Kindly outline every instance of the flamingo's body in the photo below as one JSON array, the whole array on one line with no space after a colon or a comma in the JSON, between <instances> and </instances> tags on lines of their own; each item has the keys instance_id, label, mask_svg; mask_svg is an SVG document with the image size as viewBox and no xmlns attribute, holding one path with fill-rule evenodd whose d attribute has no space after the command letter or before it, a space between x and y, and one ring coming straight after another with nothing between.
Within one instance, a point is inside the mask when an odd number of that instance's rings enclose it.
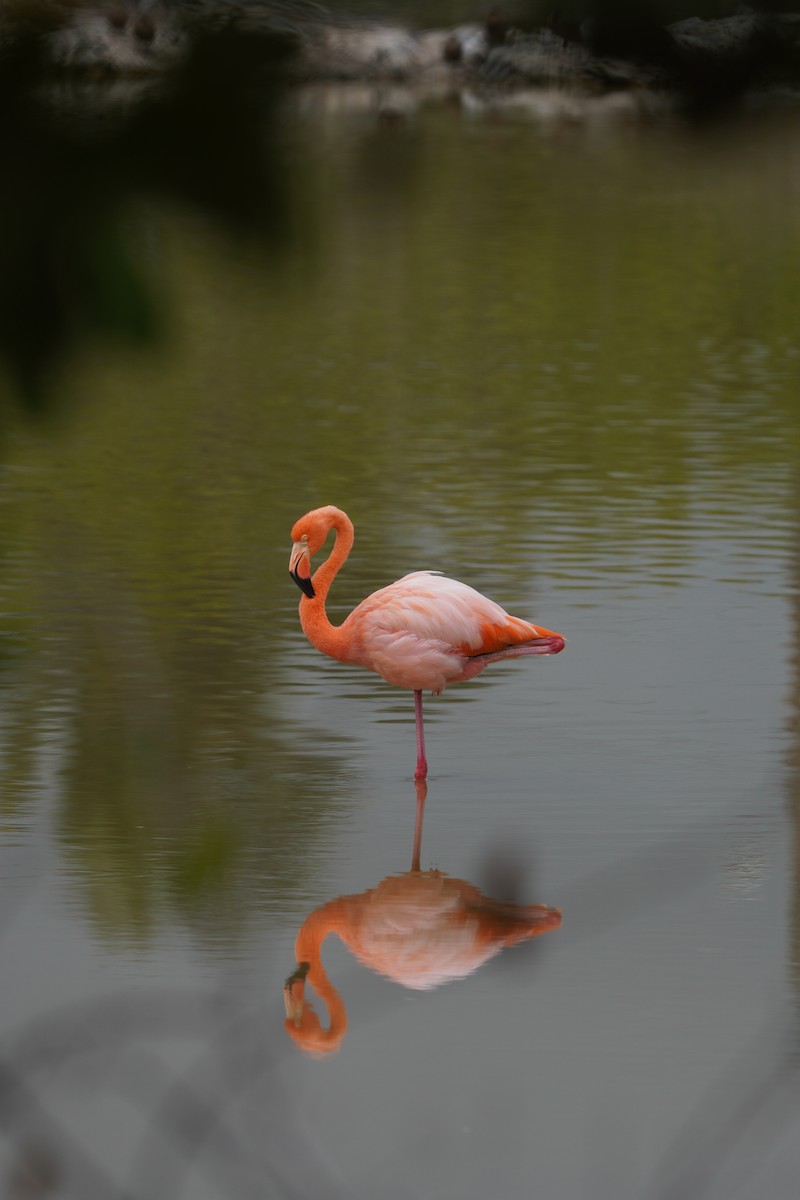
<instances>
[{"instance_id":1,"label":"flamingo's body","mask_svg":"<svg viewBox=\"0 0 800 1200\"><path fill-rule=\"evenodd\" d=\"M491 662L516 656L556 654L564 648L563 636L508 614L497 604L465 584L431 571L417 571L370 595L351 612L340 627L329 624L324 605L331 584L353 547L354 529L346 513L330 505L310 512L294 524L290 572L304 594L300 602L300 618L304 632L315 647L332 658L367 667L394 685L414 690L418 754L416 778L424 778L427 772L424 748L421 696L423 689L439 694L451 683L472 679ZM311 577L310 558L323 544L331 528L337 533L334 548L327 559Z\"/></svg>"}]
</instances>

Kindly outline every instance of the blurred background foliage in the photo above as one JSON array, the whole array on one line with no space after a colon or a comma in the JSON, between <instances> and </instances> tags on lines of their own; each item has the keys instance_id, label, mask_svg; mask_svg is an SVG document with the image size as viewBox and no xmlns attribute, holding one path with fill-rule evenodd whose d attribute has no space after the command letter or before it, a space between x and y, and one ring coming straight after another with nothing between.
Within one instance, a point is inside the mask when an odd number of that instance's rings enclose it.
<instances>
[{"instance_id":1,"label":"blurred background foliage","mask_svg":"<svg viewBox=\"0 0 800 1200\"><path fill-rule=\"evenodd\" d=\"M432 0L431 4L418 0L411 0L401 6L394 0L335 0L326 7L337 13L349 13L390 20L413 21L428 28L435 23L469 22L483 19L489 11L495 10L522 24L533 22L544 26L561 17L579 21L599 15L618 12L627 16L633 25L644 13L664 23L691 17L722 17L734 14L745 7L737 0L639 0L625 5L624 0L507 0L503 3L476 4L473 0ZM793 0L767 0L746 6L753 9L774 12L796 12Z\"/></svg>"},{"instance_id":2,"label":"blurred background foliage","mask_svg":"<svg viewBox=\"0 0 800 1200\"><path fill-rule=\"evenodd\" d=\"M209 216L230 232L273 247L286 243L293 219L303 224L286 193L287 177L274 112L286 82L286 68L297 52L297 34L310 23L308 3L265 5L248 6L263 16L263 26L219 23L224 2L178 4L165 12L186 13L188 49L162 82L115 112L103 102L110 83L88 84L96 103L86 104L86 79L55 87L45 39L77 8L111 12L113 5L42 2L4 5L0 50L0 148L7 181L0 198L0 361L5 363L5 383L0 382L4 410L13 396L35 411L55 395L53 375L86 340L126 339L146 347L163 333L163 314L153 280L125 235L128 206L138 195L175 202ZM510 22L580 30L601 50L658 50L650 35L668 20L687 14L736 12L733 4L688 8L662 0L645 0L633 6L614 0L576 0L571 4L511 3L498 9ZM485 19L488 11L481 7L441 4L418 9L356 2L353 7L334 3L329 11L334 19L359 16L427 23ZM411 158L398 159L399 142L385 158L384 167L414 173ZM249 8L246 3L229 4L231 14ZM143 9L159 16L158 4ZM312 11L324 21L326 9Z\"/></svg>"},{"instance_id":3,"label":"blurred background foliage","mask_svg":"<svg viewBox=\"0 0 800 1200\"><path fill-rule=\"evenodd\" d=\"M126 339L145 348L162 333L162 316L151 278L126 234L129 205L139 196L168 200L207 215L232 234L273 246L289 232L282 171L272 115L292 41L283 33L194 29L184 57L161 82L121 108L114 106L110 80L55 79L45 40L58 25L57 8L33 5L25 21L10 24L0 60L0 149L7 181L0 196L0 353L6 364L5 409L13 392L30 410L41 409L57 391L51 374L88 340Z\"/></svg>"}]
</instances>

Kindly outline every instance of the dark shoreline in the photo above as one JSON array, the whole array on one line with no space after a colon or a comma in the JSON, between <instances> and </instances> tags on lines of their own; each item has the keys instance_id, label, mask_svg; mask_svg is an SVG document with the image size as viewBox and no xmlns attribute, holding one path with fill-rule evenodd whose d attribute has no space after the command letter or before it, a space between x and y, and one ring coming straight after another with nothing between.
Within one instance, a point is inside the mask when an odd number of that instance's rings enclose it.
<instances>
[{"instance_id":1,"label":"dark shoreline","mask_svg":"<svg viewBox=\"0 0 800 1200\"><path fill-rule=\"evenodd\" d=\"M39 6L0 4L0 68L20 29L36 31L48 69L95 79L164 76L185 60L194 41L225 36L271 44L266 58L274 60L275 44L282 44L281 62L291 77L308 82L395 82L436 90L449 85L508 90L558 86L598 94L635 89L666 93L701 106L723 104L754 88L800 88L800 14L771 14L748 10L720 19L689 18L664 27L614 29L586 21L579 27L517 29L495 14L480 23L420 32L399 25L345 21L312 4L227 3L223 0L119 0L109 3L69 3L65 0L44 0Z\"/></svg>"}]
</instances>

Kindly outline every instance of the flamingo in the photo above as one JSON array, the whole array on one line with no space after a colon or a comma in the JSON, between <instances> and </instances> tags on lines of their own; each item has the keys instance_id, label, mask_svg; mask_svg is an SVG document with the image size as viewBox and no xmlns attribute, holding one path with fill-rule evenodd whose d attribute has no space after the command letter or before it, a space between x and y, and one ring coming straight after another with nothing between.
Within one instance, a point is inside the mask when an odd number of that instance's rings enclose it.
<instances>
[{"instance_id":1,"label":"flamingo","mask_svg":"<svg viewBox=\"0 0 800 1200\"><path fill-rule=\"evenodd\" d=\"M336 934L362 964L408 989L427 990L468 976L504 949L561 926L561 910L543 905L521 905L493 900L467 881L450 877L440 870L420 871L420 852L426 783L417 780L417 809L412 870L391 876L361 894L341 896L319 907L306 918L295 939L297 968L284 985L285 1031L303 1050L320 1057L338 1049L349 1027L345 1003L325 972L321 959L322 944L329 934ZM327 1030L305 996L306 984L313 988L328 1012Z\"/></svg>"},{"instance_id":2,"label":"flamingo","mask_svg":"<svg viewBox=\"0 0 800 1200\"><path fill-rule=\"evenodd\" d=\"M331 625L324 607L331 584L348 557L354 542L354 526L345 512L331 505L311 510L293 525L289 573L303 593L299 607L301 625L310 642L321 652L337 660L357 664L375 672L391 684L414 691L417 753L415 780L427 777L422 701L423 689L439 695L449 684L472 679L492 662L525 655L558 654L566 645L562 635L511 615L474 589L437 571L416 571L371 594L354 609L340 626ZM311 558L323 545L330 531L335 530L335 541L329 557L311 575Z\"/></svg>"}]
</instances>

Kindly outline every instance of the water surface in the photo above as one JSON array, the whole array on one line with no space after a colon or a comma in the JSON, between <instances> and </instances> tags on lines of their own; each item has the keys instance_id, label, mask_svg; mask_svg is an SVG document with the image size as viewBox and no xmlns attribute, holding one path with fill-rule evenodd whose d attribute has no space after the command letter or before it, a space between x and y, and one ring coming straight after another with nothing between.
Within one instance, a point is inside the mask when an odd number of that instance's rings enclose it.
<instances>
[{"instance_id":1,"label":"water surface","mask_svg":"<svg viewBox=\"0 0 800 1200\"><path fill-rule=\"evenodd\" d=\"M800 322L797 112L701 132L673 122L548 120L431 105L399 124L327 91L307 91L286 104L286 138L299 217L295 244L267 261L178 209L143 204L130 212L130 244L162 295L170 335L156 355L95 349L61 377L58 414L42 426L19 425L4 448L0 556L0 877L4 1058L25 1080L3 1142L2 1167L12 1183L27 1160L46 1162L65 1195L108 1195L108 1176L129 1196L486 1197L793 1196L797 1178L796 1009L800 971L797 832L797 580ZM562 926L435 990L409 990L361 965L332 937L323 959L348 1013L339 1053L309 1059L285 1036L283 992L297 931L313 910L410 868L415 816L413 702L375 677L323 659L302 638L287 568L291 523L311 506L342 506L356 523L356 547L330 598L335 620L368 592L415 568L439 568L569 638L562 656L504 664L426 704L430 774L421 861L498 899L561 908Z\"/></svg>"}]
</instances>

